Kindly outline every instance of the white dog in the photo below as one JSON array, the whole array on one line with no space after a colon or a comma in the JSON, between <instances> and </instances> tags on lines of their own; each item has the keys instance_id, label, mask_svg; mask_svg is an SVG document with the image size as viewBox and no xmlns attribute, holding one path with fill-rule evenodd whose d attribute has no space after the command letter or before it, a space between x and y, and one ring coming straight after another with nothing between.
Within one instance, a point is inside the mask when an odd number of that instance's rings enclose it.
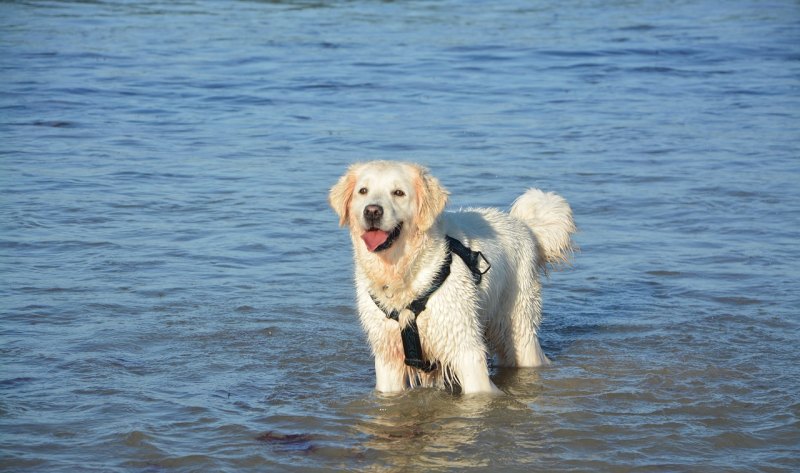
<instances>
[{"instance_id":1,"label":"white dog","mask_svg":"<svg viewBox=\"0 0 800 473\"><path fill-rule=\"evenodd\" d=\"M340 226L349 225L354 251L358 311L375 357L376 389L381 392L395 392L414 386L460 385L463 394L498 391L488 376L487 355L493 354L499 366L534 367L549 364L536 336L541 317L541 287L539 279L548 265L567 261L572 251L570 235L575 232L571 209L564 198L532 188L514 202L509 214L487 207L443 213L449 193L419 164L382 161L353 164L330 191L329 202L340 217Z\"/></svg>"}]
</instances>

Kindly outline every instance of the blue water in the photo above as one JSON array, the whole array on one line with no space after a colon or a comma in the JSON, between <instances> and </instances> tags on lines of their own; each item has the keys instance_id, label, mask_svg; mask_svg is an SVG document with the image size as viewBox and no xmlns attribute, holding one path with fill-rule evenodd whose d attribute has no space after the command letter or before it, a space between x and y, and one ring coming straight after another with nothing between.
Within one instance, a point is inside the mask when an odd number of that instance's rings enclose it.
<instances>
[{"instance_id":1,"label":"blue water","mask_svg":"<svg viewBox=\"0 0 800 473\"><path fill-rule=\"evenodd\" d=\"M0 470L17 472L130 471L663 471L790 472L800 470L800 369L797 364L800 294L800 4L794 1L466 2L296 1L69 2L51 1L0 2ZM572 204L580 231L574 264L546 280L542 342L554 366L539 370L493 370L493 380L507 394L490 400L425 389L390 398L375 394L371 356L354 312L350 240L326 202L327 191L350 162L375 158L417 161L428 166L452 193L451 206L507 206L530 185L559 192Z\"/></svg>"}]
</instances>

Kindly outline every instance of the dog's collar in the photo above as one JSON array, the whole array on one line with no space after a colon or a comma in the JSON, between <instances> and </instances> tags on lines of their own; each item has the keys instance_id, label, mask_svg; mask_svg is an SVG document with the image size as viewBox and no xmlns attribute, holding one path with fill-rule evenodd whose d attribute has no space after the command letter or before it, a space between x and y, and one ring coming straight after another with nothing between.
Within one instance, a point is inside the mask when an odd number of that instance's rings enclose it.
<instances>
[{"instance_id":1,"label":"dog's collar","mask_svg":"<svg viewBox=\"0 0 800 473\"><path fill-rule=\"evenodd\" d=\"M480 251L473 251L458 240L446 235L448 250L444 260L429 288L405 307L415 315L401 331L405 360L405 364L428 373L438 368L438 363L423 360L421 346L416 319L425 309L429 299L444 283L450 274L453 253L460 257L469 269L476 285L480 284L483 276L491 267L489 262ZM373 294L369 292L374 304L389 318L399 322L399 311L395 309L389 311L382 306ZM486 268L481 270L481 260L486 264Z\"/></svg>"}]
</instances>

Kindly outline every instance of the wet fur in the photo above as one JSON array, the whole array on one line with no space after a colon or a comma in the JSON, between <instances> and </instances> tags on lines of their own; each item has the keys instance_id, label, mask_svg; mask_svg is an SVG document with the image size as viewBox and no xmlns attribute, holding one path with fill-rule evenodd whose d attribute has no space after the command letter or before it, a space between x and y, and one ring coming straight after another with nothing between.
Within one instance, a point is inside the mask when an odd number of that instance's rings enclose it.
<instances>
[{"instance_id":1,"label":"wet fur","mask_svg":"<svg viewBox=\"0 0 800 473\"><path fill-rule=\"evenodd\" d=\"M530 189L514 202L509 213L490 208L474 208L444 213L448 192L426 168L416 164L382 161L353 164L330 191L329 202L340 217L340 225L349 227L354 249L356 292L359 316L375 357L376 389L382 392L397 392L409 387L456 385L465 393L498 392L490 379L486 359L493 354L499 366L534 367L549 364L539 344L537 332L541 317L541 277L547 265L568 261L572 246L570 236L575 230L570 207L564 199L554 194ZM450 275L441 288L432 295L425 310L417 319L425 359L438 361L442 368L429 374L405 366L399 323L386 317L373 301L370 293L386 308L402 309L428 288L446 255L445 235L450 235L476 251L481 251L493 266L477 287L468 269L460 258L454 256ZM384 227L388 229L403 221L402 234L389 249L372 253L360 238L368 227L362 217L364 205L381 205L385 210ZM406 195L399 197L392 193L400 189Z\"/></svg>"}]
</instances>

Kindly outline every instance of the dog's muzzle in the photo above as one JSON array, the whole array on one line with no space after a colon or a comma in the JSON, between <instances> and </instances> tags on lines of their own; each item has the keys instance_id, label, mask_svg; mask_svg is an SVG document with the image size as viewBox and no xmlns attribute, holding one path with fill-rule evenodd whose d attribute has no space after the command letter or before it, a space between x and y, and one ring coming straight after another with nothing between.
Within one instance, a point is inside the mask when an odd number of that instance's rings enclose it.
<instances>
[{"instance_id":1,"label":"dog's muzzle","mask_svg":"<svg viewBox=\"0 0 800 473\"><path fill-rule=\"evenodd\" d=\"M390 248L400 235L402 230L403 223L401 222L390 232L376 228L372 228L366 231L361 237L367 246L367 249L372 252L379 252Z\"/></svg>"}]
</instances>

